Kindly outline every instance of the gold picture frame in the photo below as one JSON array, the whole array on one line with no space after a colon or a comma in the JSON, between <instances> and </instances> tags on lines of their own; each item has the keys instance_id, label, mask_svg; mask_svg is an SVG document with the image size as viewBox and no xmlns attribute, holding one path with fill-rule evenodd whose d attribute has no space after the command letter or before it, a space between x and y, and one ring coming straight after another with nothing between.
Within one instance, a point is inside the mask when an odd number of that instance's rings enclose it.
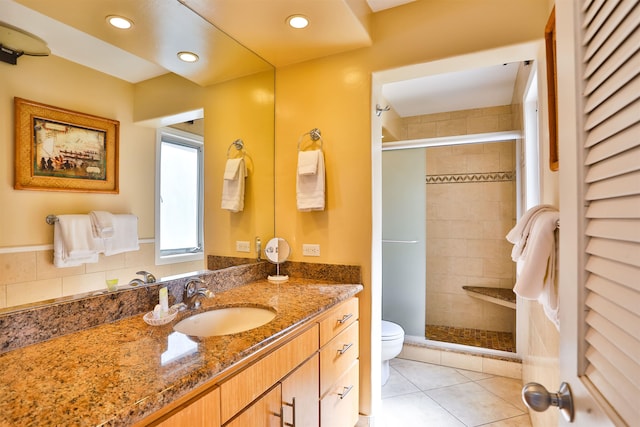
<instances>
[{"instance_id":1,"label":"gold picture frame","mask_svg":"<svg viewBox=\"0 0 640 427\"><path fill-rule=\"evenodd\" d=\"M119 191L118 177L119 121L85 114L43 104L16 97L14 101L15 115L15 189L26 190L111 193L116 195Z\"/></svg>"},{"instance_id":2,"label":"gold picture frame","mask_svg":"<svg viewBox=\"0 0 640 427\"><path fill-rule=\"evenodd\" d=\"M556 41L555 7L552 10L545 28L545 40L546 60L547 82L548 104L549 140L549 164L550 170L555 171L559 169L558 138L557 90Z\"/></svg>"}]
</instances>

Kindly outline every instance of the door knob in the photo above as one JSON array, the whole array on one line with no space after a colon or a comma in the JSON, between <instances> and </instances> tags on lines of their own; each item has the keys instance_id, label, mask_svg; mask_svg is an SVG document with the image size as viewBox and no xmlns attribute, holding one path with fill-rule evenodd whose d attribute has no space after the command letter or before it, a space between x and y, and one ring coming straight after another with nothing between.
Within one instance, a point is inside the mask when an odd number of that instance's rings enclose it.
<instances>
[{"instance_id":1,"label":"door knob","mask_svg":"<svg viewBox=\"0 0 640 427\"><path fill-rule=\"evenodd\" d=\"M536 383L527 383L522 390L522 397L524 402L529 408L538 412L543 412L550 406L557 406L567 422L572 422L574 417L573 401L571 391L569 384L563 382L560 387L558 393L550 393L543 385Z\"/></svg>"}]
</instances>

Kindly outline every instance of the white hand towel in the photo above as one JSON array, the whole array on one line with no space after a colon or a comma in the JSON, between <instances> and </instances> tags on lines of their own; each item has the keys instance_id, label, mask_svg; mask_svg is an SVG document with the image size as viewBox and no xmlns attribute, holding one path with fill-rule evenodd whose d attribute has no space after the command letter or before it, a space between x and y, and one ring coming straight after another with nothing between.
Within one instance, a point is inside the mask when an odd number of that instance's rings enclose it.
<instances>
[{"instance_id":1,"label":"white hand towel","mask_svg":"<svg viewBox=\"0 0 640 427\"><path fill-rule=\"evenodd\" d=\"M313 150L307 151L299 152L298 161L298 175L316 175L318 168L320 150Z\"/></svg>"},{"instance_id":2,"label":"white hand towel","mask_svg":"<svg viewBox=\"0 0 640 427\"><path fill-rule=\"evenodd\" d=\"M325 207L325 168L323 152L320 150L314 150L316 153L312 155L307 152L299 152L298 157L298 168L296 184L297 200L297 209L304 212L311 211L322 211ZM303 169L307 170L308 160L314 156L317 156L317 168L315 174L301 174L299 169L304 165Z\"/></svg>"},{"instance_id":3,"label":"white hand towel","mask_svg":"<svg viewBox=\"0 0 640 427\"><path fill-rule=\"evenodd\" d=\"M555 208L547 206L539 206L528 211L506 237L519 247L519 255L516 259L517 263L518 276L514 288L514 292L525 299L536 300L542 304L546 315L557 327L559 326L558 313L558 298L556 278L557 250L557 245L555 232L559 218L559 213ZM521 240L516 240L515 235L519 235Z\"/></svg>"},{"instance_id":4,"label":"white hand towel","mask_svg":"<svg viewBox=\"0 0 640 427\"><path fill-rule=\"evenodd\" d=\"M100 211L92 211L89 215L91 220L94 237L104 238L108 238L112 237L114 232L113 223L113 216L110 212Z\"/></svg>"},{"instance_id":5,"label":"white hand towel","mask_svg":"<svg viewBox=\"0 0 640 427\"><path fill-rule=\"evenodd\" d=\"M226 164L223 183L221 208L234 212L243 211L244 203L245 179L247 175L246 170L245 163L243 158L239 158L235 159L228 159Z\"/></svg>"},{"instance_id":6,"label":"white hand towel","mask_svg":"<svg viewBox=\"0 0 640 427\"><path fill-rule=\"evenodd\" d=\"M113 255L124 252L139 250L138 233L138 220L137 216L130 214L113 214L113 237L102 239L104 243L104 254L107 256Z\"/></svg>"},{"instance_id":7,"label":"white hand towel","mask_svg":"<svg viewBox=\"0 0 640 427\"><path fill-rule=\"evenodd\" d=\"M98 262L98 254L101 249L100 242L94 238L90 219L88 215L59 215L57 221L54 226L54 265L57 267L65 267L78 266L84 263L93 263Z\"/></svg>"},{"instance_id":8,"label":"white hand towel","mask_svg":"<svg viewBox=\"0 0 640 427\"><path fill-rule=\"evenodd\" d=\"M535 216L542 212L549 211L556 211L555 207L548 205L538 205L526 211L513 229L507 234L506 238L509 242L514 244L512 251L512 257L513 261L518 261L525 247L533 222Z\"/></svg>"},{"instance_id":9,"label":"white hand towel","mask_svg":"<svg viewBox=\"0 0 640 427\"><path fill-rule=\"evenodd\" d=\"M239 175L240 165L245 161L241 158L237 158L233 159L228 159L225 166L224 179L227 180L236 180Z\"/></svg>"}]
</instances>

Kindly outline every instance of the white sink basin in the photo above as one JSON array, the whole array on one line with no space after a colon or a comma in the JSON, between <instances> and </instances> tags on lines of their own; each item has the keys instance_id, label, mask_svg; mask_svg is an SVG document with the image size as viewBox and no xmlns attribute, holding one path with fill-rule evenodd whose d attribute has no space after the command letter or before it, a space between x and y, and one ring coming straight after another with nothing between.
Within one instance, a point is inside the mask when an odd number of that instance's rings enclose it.
<instances>
[{"instance_id":1,"label":"white sink basin","mask_svg":"<svg viewBox=\"0 0 640 427\"><path fill-rule=\"evenodd\" d=\"M262 326L270 321L276 316L275 312L267 308L245 307L230 307L226 308L215 309L194 315L186 318L177 323L174 327L175 331L191 336L204 337L217 336L238 333Z\"/></svg>"}]
</instances>

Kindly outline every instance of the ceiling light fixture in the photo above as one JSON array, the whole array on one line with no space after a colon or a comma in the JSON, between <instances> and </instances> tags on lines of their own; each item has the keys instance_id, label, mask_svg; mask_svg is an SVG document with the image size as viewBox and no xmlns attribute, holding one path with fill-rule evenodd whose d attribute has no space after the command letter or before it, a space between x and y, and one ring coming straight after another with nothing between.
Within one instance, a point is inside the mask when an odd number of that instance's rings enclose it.
<instances>
[{"instance_id":1,"label":"ceiling light fixture","mask_svg":"<svg viewBox=\"0 0 640 427\"><path fill-rule=\"evenodd\" d=\"M133 26L133 22L129 19L121 16L113 15L109 15L106 19L108 23L114 27L121 29L128 29L132 27Z\"/></svg>"},{"instance_id":2,"label":"ceiling light fixture","mask_svg":"<svg viewBox=\"0 0 640 427\"><path fill-rule=\"evenodd\" d=\"M177 54L178 58L183 61L192 63L198 61L199 57L197 54L190 52L186 51L182 51Z\"/></svg>"},{"instance_id":3,"label":"ceiling light fixture","mask_svg":"<svg viewBox=\"0 0 640 427\"><path fill-rule=\"evenodd\" d=\"M309 24L309 19L303 15L297 14L296 15L292 15L287 18L287 24L293 28L300 29L307 27Z\"/></svg>"}]
</instances>

